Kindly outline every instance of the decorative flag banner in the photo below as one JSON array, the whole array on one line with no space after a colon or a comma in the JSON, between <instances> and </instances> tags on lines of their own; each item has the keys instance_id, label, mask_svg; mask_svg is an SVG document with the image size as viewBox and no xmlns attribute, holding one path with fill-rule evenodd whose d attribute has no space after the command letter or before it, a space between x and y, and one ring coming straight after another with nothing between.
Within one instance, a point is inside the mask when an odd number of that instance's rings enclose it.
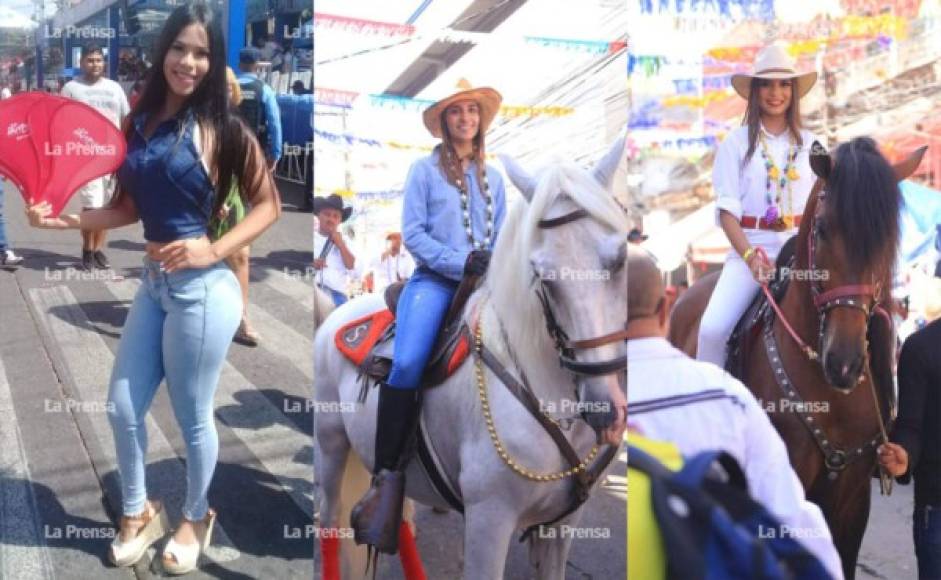
<instances>
[{"instance_id":1,"label":"decorative flag banner","mask_svg":"<svg viewBox=\"0 0 941 580\"><path fill-rule=\"evenodd\" d=\"M500 115L508 118L545 116L554 117L561 117L570 115L575 112L574 107L554 106L503 105L500 110ZM368 95L368 103L373 106L406 110L422 111L432 105L437 101L392 95ZM332 89L316 88L315 86L314 91L315 102L324 105L330 105L350 109L361 94L355 92Z\"/></svg>"},{"instance_id":2,"label":"decorative flag banner","mask_svg":"<svg viewBox=\"0 0 941 580\"><path fill-rule=\"evenodd\" d=\"M315 102L325 104L346 108L351 108L354 100L358 97L359 93L348 91L333 89L314 87L313 92Z\"/></svg>"},{"instance_id":3,"label":"decorative flag banner","mask_svg":"<svg viewBox=\"0 0 941 580\"><path fill-rule=\"evenodd\" d=\"M735 6L739 8L742 16L746 18L755 18L768 21L774 19L774 0L672 0L639 0L642 13L650 14L655 12L668 12L677 14L690 13L713 13L717 12L723 16L728 17L733 17L731 8Z\"/></svg>"},{"instance_id":4,"label":"decorative flag banner","mask_svg":"<svg viewBox=\"0 0 941 580\"><path fill-rule=\"evenodd\" d=\"M412 36L415 32L415 26L408 24L400 24L361 19L329 14L314 12L313 23L315 27L336 29L359 34L368 34L390 36Z\"/></svg>"},{"instance_id":5,"label":"decorative flag banner","mask_svg":"<svg viewBox=\"0 0 941 580\"><path fill-rule=\"evenodd\" d=\"M123 162L127 150L123 134L104 116L90 107L76 101L44 93L24 93L0 102L0 159L5 160L0 166L0 172L16 183L25 201L49 202L52 207L51 216L58 216L78 188L92 179L113 173Z\"/></svg>"},{"instance_id":6,"label":"decorative flag banner","mask_svg":"<svg viewBox=\"0 0 941 580\"><path fill-rule=\"evenodd\" d=\"M642 70L645 76L648 77L658 74L662 66L667 63L666 57L653 55L638 55L628 54L628 75L633 75L638 69Z\"/></svg>"},{"instance_id":7,"label":"decorative flag banner","mask_svg":"<svg viewBox=\"0 0 941 580\"><path fill-rule=\"evenodd\" d=\"M316 138L325 140L335 145L358 146L362 146L378 148L386 148L396 150L403 150L429 152L433 151L433 146L405 143L399 141L389 140L380 140L361 137L349 134L339 134L314 128L314 133ZM496 155L489 153L485 156L489 159L496 159Z\"/></svg>"},{"instance_id":8,"label":"decorative flag banner","mask_svg":"<svg viewBox=\"0 0 941 580\"><path fill-rule=\"evenodd\" d=\"M707 93L702 96L683 95L668 97L661 100L660 104L665 107L685 106L695 108L704 108L712 103L724 100L732 94L728 89L723 91L716 91Z\"/></svg>"},{"instance_id":9,"label":"decorative flag banner","mask_svg":"<svg viewBox=\"0 0 941 580\"><path fill-rule=\"evenodd\" d=\"M624 49L628 44L624 41L609 41L526 36L510 36L499 33L459 30L451 28L435 29L423 29L410 25L361 19L322 13L314 13L314 27L326 28L359 34L366 34L387 36L432 38L444 42L477 44L494 40L518 40L544 47L595 54L612 54Z\"/></svg>"}]
</instances>

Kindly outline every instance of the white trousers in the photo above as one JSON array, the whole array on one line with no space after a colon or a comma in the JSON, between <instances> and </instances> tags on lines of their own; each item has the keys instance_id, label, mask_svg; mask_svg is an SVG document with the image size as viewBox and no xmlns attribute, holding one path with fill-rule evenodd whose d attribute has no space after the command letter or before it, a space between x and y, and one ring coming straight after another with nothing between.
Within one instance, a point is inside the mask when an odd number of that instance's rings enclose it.
<instances>
[{"instance_id":1,"label":"white trousers","mask_svg":"<svg viewBox=\"0 0 941 580\"><path fill-rule=\"evenodd\" d=\"M735 326L760 289L760 285L755 280L748 266L733 249L728 255L716 286L702 317L698 336L697 351L697 360L713 363L724 368L727 354L727 342ZM774 240L764 239L765 243L757 244L752 240L753 245L763 247L773 265L783 244L782 237Z\"/></svg>"}]
</instances>

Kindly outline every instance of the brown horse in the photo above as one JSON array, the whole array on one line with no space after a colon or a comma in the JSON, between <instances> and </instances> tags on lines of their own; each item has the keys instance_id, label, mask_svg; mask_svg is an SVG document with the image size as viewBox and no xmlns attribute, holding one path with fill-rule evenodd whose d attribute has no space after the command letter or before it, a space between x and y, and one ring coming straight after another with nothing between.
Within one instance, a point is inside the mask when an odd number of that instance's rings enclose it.
<instances>
[{"instance_id":1,"label":"brown horse","mask_svg":"<svg viewBox=\"0 0 941 580\"><path fill-rule=\"evenodd\" d=\"M796 239L787 245L794 248L787 287L780 301L781 314L804 344L801 348L780 319L766 308L761 322L745 335L738 352L740 377L764 407L788 448L790 461L802 483L808 498L821 507L840 554L846 578L854 578L856 559L868 519L870 503L870 481L876 470L875 448L882 442L881 422L891 416L894 333L887 317L874 315L881 300L888 302L899 236L899 212L901 196L896 182L912 174L924 153L924 147L893 168L869 138L859 138L838 148L834 159L815 142L810 165L818 178L807 203ZM693 285L678 301L671 315L670 342L695 357L700 318L715 286L719 274L711 274Z\"/></svg>"}]
</instances>

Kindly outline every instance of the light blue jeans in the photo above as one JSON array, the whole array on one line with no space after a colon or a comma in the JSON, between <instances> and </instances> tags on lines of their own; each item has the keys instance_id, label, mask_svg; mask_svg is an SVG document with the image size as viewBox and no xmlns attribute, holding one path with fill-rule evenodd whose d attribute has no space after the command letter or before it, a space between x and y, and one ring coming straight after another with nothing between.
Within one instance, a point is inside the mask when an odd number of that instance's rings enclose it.
<instances>
[{"instance_id":1,"label":"light blue jeans","mask_svg":"<svg viewBox=\"0 0 941 580\"><path fill-rule=\"evenodd\" d=\"M397 307L395 339L392 366L387 383L391 388L412 389L418 388L437 336L457 288L458 282L451 280L425 268L420 268L407 281L399 299Z\"/></svg>"},{"instance_id":2,"label":"light blue jeans","mask_svg":"<svg viewBox=\"0 0 941 580\"><path fill-rule=\"evenodd\" d=\"M189 269L166 274L157 263L145 257L142 282L127 317L111 377L109 392L109 417L114 437L122 490L123 515L141 514L146 502L145 467L147 440L145 417L160 383L166 378L169 397L187 449L187 490L183 511L184 518L195 521L204 518L208 508L207 493L218 457L218 439L213 416L213 400L227 352L240 321L242 310L241 291L234 273L223 262L205 269Z\"/></svg>"}]
</instances>

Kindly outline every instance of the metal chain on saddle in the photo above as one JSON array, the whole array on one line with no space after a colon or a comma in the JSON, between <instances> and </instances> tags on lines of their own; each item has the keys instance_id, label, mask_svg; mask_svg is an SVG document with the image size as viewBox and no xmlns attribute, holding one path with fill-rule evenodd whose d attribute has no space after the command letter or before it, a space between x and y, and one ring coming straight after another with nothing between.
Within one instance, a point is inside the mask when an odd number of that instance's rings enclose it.
<instances>
[{"instance_id":1,"label":"metal chain on saddle","mask_svg":"<svg viewBox=\"0 0 941 580\"><path fill-rule=\"evenodd\" d=\"M812 413L805 410L806 403L787 374L774 337L773 326L770 320L765 325L763 335L765 348L775 381L789 401L793 403L794 410L804 426L808 429L815 443L824 455L824 462L828 472L828 479L834 480L842 470L846 468L852 461L861 457L868 447L877 448L884 433L881 432L868 442L848 452L832 445L822 427L817 424Z\"/></svg>"},{"instance_id":2,"label":"metal chain on saddle","mask_svg":"<svg viewBox=\"0 0 941 580\"><path fill-rule=\"evenodd\" d=\"M490 410L489 401L483 367L482 352L482 316L475 328L475 367L478 390L484 417L491 440L498 454L506 465L514 472L529 480L542 482L557 481L585 471L594 459L600 449L598 445L594 445L589 453L577 466L564 470L547 474L539 474L531 471L520 465L510 457L496 431L492 415Z\"/></svg>"}]
</instances>

